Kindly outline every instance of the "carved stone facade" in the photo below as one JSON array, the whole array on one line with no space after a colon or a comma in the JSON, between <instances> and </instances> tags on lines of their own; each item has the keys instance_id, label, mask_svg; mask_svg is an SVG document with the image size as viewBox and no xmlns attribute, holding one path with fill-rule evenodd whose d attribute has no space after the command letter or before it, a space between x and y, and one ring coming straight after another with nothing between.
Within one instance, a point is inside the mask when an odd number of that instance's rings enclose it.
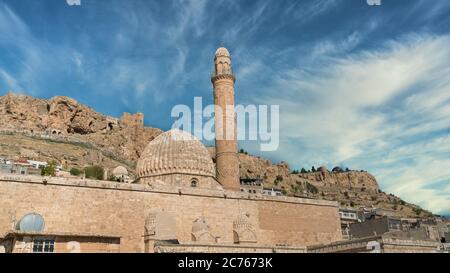
<instances>
[{"instance_id":1,"label":"carved stone facade","mask_svg":"<svg viewBox=\"0 0 450 273\"><path fill-rule=\"evenodd\" d=\"M257 238L254 229L253 225L250 220L250 214L246 213L238 216L238 217L233 223L233 229L234 243L242 244L249 243L257 243Z\"/></svg>"},{"instance_id":2,"label":"carved stone facade","mask_svg":"<svg viewBox=\"0 0 450 273\"><path fill-rule=\"evenodd\" d=\"M152 188L147 185L122 183L70 178L47 178L44 185L42 178L37 176L0 175L0 232L0 239L11 230L11 211L19 220L27 213L34 212L40 214L45 220L45 233L113 235L120 238L120 252L155 252L154 242L159 241L176 241L182 244L213 244L221 250L220 246L236 245L237 249L251 242L254 249L268 249L272 246L282 244L298 249L308 245L329 243L342 240L338 215L338 204L330 201L283 197L254 196L250 200L245 193L223 190L215 190L199 188ZM235 234L240 241L235 242ZM243 207L248 215L243 214Z\"/></svg>"},{"instance_id":3,"label":"carved stone facade","mask_svg":"<svg viewBox=\"0 0 450 273\"><path fill-rule=\"evenodd\" d=\"M216 243L216 239L210 232L210 227L205 219L206 218L200 217L193 222L192 229L192 241L196 242L209 243Z\"/></svg>"}]
</instances>

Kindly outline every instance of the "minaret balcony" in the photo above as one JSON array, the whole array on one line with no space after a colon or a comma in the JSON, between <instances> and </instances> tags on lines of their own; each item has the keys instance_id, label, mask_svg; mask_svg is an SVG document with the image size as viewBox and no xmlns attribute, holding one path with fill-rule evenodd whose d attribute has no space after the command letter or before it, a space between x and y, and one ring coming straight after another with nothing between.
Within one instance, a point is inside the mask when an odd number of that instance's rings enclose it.
<instances>
[{"instance_id":1,"label":"minaret balcony","mask_svg":"<svg viewBox=\"0 0 450 273\"><path fill-rule=\"evenodd\" d=\"M232 79L234 83L236 80L236 78L232 71L228 71L219 73L213 72L211 75L211 81L214 82L221 79Z\"/></svg>"}]
</instances>

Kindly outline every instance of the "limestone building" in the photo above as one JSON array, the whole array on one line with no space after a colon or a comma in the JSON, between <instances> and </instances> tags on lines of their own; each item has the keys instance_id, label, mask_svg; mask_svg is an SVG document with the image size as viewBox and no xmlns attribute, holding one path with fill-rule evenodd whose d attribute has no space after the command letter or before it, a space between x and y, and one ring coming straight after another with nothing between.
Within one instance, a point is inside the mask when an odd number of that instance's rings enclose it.
<instances>
[{"instance_id":1,"label":"limestone building","mask_svg":"<svg viewBox=\"0 0 450 273\"><path fill-rule=\"evenodd\" d=\"M224 131L216 137L216 160L215 164L204 145L191 134L178 130L172 130L160 135L148 144L138 161L134 183L121 183L74 178L46 178L38 176L23 176L11 174L0 175L0 251L11 252L305 252L307 246L332 243L342 239L337 203L329 201L264 195L263 193L250 194L240 191L239 174L239 165L237 157L236 120L234 109L234 83L236 79L232 71L230 54L226 48L219 48L214 57L215 72L211 79L213 85L216 108L216 131ZM126 170L118 169L116 175L126 175Z\"/></svg>"}]
</instances>

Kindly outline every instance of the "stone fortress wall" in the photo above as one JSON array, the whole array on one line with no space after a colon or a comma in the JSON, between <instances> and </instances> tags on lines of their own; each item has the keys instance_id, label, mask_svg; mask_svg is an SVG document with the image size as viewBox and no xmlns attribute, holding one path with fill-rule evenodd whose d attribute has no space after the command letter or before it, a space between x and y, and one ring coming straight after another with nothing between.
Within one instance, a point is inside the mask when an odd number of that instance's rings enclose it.
<instances>
[{"instance_id":1,"label":"stone fortress wall","mask_svg":"<svg viewBox=\"0 0 450 273\"><path fill-rule=\"evenodd\" d=\"M264 246L297 247L300 252L304 246L329 243L341 240L341 234L337 203L328 201L283 197L251 196L238 192L218 190L179 188L156 189L146 185L128 184L68 178L47 178L31 176L0 175L0 237L12 229L14 218L17 222L23 215L32 212L42 215L45 220L45 232L65 233L110 234L120 237L120 252L145 252L144 234L149 233L147 223L149 215L162 214L172 219L173 226L163 227L166 231L173 229L176 238L167 237L166 239L176 239L182 244L202 244L205 234L211 238L215 246L225 246L236 245L238 250L241 245L235 244L238 229L245 227L246 237L253 238L249 244L257 249ZM195 222L197 226L200 218L205 228L193 228ZM247 222L240 222L244 214ZM158 231L158 223L153 223ZM241 244L247 244L241 239ZM153 252L153 248L147 251Z\"/></svg>"}]
</instances>

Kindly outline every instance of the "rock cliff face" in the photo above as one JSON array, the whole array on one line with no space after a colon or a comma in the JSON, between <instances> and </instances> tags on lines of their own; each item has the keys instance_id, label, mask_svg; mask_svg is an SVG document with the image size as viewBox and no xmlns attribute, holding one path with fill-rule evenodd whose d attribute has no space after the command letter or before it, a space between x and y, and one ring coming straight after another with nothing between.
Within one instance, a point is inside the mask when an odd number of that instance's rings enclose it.
<instances>
[{"instance_id":1,"label":"rock cliff face","mask_svg":"<svg viewBox=\"0 0 450 273\"><path fill-rule=\"evenodd\" d=\"M70 141L77 141L91 143L101 149L108 150L125 160L136 161L142 151L147 143L163 131L154 128L144 127L142 114L131 115L127 113L120 119L106 116L96 112L90 108L77 102L76 100L66 97L55 97L48 100L42 99L38 99L28 96L9 93L7 95L0 97L0 129L15 132L21 132L37 136L50 137Z\"/></svg>"},{"instance_id":2,"label":"rock cliff face","mask_svg":"<svg viewBox=\"0 0 450 273\"><path fill-rule=\"evenodd\" d=\"M300 174L299 173L298 177L319 183L321 183L325 186L329 186L331 187L335 186L339 186L347 188L365 189L369 191L376 192L380 189L374 176L366 172L351 171L339 173L340 172L330 172L326 170L320 170L314 173Z\"/></svg>"},{"instance_id":3,"label":"rock cliff face","mask_svg":"<svg viewBox=\"0 0 450 273\"><path fill-rule=\"evenodd\" d=\"M302 181L306 181L323 186L363 189L374 192L378 192L379 188L378 184L374 176L366 172L348 171L350 172L331 172L322 167L317 172L300 174L292 174L289 166L285 161L274 165L271 161L241 153L239 155L241 178L260 178L264 179L265 183L270 185L274 183L277 179L281 182L280 176L285 181L289 182Z\"/></svg>"}]
</instances>

